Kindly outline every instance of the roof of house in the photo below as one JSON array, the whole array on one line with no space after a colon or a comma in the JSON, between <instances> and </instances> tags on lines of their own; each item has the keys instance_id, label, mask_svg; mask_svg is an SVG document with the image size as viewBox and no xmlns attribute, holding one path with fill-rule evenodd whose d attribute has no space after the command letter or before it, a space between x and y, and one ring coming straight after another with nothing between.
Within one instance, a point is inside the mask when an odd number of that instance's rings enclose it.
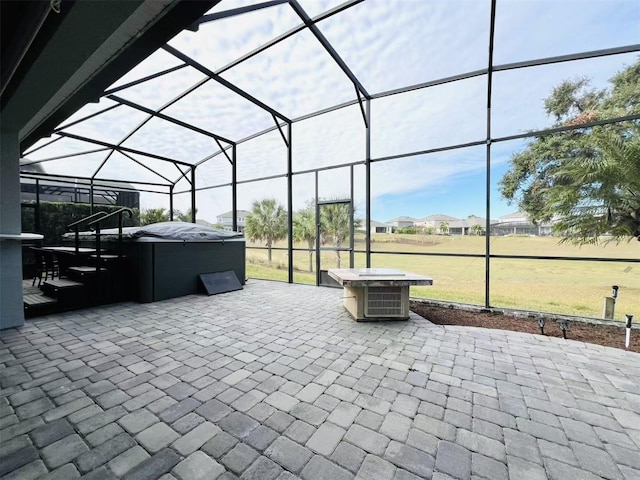
<instances>
[{"instance_id":1,"label":"roof of house","mask_svg":"<svg viewBox=\"0 0 640 480\"><path fill-rule=\"evenodd\" d=\"M416 219L412 217L404 216L399 216L401 217L397 217L386 222L389 224L393 222L414 222L418 219Z\"/></svg>"},{"instance_id":2,"label":"roof of house","mask_svg":"<svg viewBox=\"0 0 640 480\"><path fill-rule=\"evenodd\" d=\"M250 214L251 214L251 212L246 210L237 210L237 212L236 212L238 216L243 215L241 216L246 216ZM218 218L221 217L231 217L233 216L233 212L231 211L227 211L229 212L226 212L217 216Z\"/></svg>"},{"instance_id":3,"label":"roof of house","mask_svg":"<svg viewBox=\"0 0 640 480\"><path fill-rule=\"evenodd\" d=\"M485 226L486 220L482 218L478 217L472 217L470 218L464 219L447 222L450 229L451 228L467 228L476 225Z\"/></svg>"},{"instance_id":4,"label":"roof of house","mask_svg":"<svg viewBox=\"0 0 640 480\"><path fill-rule=\"evenodd\" d=\"M463 220L465 222L467 226L479 225L484 226L486 223L486 219L481 217L471 217Z\"/></svg>"},{"instance_id":5,"label":"roof of house","mask_svg":"<svg viewBox=\"0 0 640 480\"><path fill-rule=\"evenodd\" d=\"M523 218L528 220L528 214L524 212L516 212L509 214L499 217L499 220L505 220L518 219Z\"/></svg>"},{"instance_id":6,"label":"roof of house","mask_svg":"<svg viewBox=\"0 0 640 480\"><path fill-rule=\"evenodd\" d=\"M460 219L450 216L442 214L434 214L423 218L419 220L424 221L451 221L460 220Z\"/></svg>"}]
</instances>

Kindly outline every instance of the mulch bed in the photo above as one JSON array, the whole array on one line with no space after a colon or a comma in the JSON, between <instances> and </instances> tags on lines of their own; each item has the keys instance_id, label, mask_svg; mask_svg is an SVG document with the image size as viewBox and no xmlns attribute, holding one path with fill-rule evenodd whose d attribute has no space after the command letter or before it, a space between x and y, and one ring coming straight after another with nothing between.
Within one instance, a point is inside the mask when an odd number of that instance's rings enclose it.
<instances>
[{"instance_id":1,"label":"mulch bed","mask_svg":"<svg viewBox=\"0 0 640 480\"><path fill-rule=\"evenodd\" d=\"M541 334L537 322L533 319L512 316L495 313L470 311L453 308L442 307L425 304L418 302L411 302L411 310L421 316L435 324L478 327L522 332L536 334ZM567 339L617 348L624 349L625 329L622 328L575 322L571 322L567 331ZM544 330L545 335L562 338L562 332L554 320L547 320ZM640 353L640 330L632 330L629 351Z\"/></svg>"}]
</instances>

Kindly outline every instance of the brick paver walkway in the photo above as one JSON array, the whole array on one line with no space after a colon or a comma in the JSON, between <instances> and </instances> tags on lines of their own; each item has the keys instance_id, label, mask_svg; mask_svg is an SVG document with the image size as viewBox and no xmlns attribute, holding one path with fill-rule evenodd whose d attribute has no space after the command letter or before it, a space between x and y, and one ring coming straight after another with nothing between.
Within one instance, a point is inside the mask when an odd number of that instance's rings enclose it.
<instances>
[{"instance_id":1,"label":"brick paver walkway","mask_svg":"<svg viewBox=\"0 0 640 480\"><path fill-rule=\"evenodd\" d=\"M602 347L525 334L469 328L436 326L415 315L407 322L355 323L342 308L340 290L252 281L242 291L212 297L194 296L152 304L128 304L64 314L28 322L23 329L0 332L1 391L0 405L0 477L6 479L112 479L294 479L316 480L367 479L540 479L575 480L600 478L628 480L640 478L640 355Z\"/></svg>"}]
</instances>

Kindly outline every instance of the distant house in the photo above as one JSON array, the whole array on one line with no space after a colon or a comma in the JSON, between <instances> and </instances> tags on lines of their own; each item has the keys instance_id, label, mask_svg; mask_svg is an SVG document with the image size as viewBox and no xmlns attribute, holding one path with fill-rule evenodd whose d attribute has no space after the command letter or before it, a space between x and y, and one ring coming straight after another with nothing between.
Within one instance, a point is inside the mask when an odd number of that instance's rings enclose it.
<instances>
[{"instance_id":1,"label":"distant house","mask_svg":"<svg viewBox=\"0 0 640 480\"><path fill-rule=\"evenodd\" d=\"M447 224L446 232L450 235L484 235L486 228L486 219L474 216L462 219L442 214L434 214L420 219L404 216L397 217L384 224L372 221L371 233L395 233L399 227L415 227L419 234L430 227L434 233L441 233L441 224ZM552 235L553 222L536 225L530 221L528 215L523 212L517 212L500 217L496 220L491 220L491 235L532 235L543 236Z\"/></svg>"},{"instance_id":2,"label":"distant house","mask_svg":"<svg viewBox=\"0 0 640 480\"><path fill-rule=\"evenodd\" d=\"M491 227L491 235L535 235L544 236L551 235L552 231L552 223L544 223L537 225L530 221L528 215L523 212L516 212L511 214L505 215L499 218L496 222L492 222Z\"/></svg>"},{"instance_id":3,"label":"distant house","mask_svg":"<svg viewBox=\"0 0 640 480\"><path fill-rule=\"evenodd\" d=\"M387 224L392 226L393 227L412 227L414 226L417 219L410 217L404 216L400 216L386 222Z\"/></svg>"},{"instance_id":4,"label":"distant house","mask_svg":"<svg viewBox=\"0 0 640 480\"><path fill-rule=\"evenodd\" d=\"M450 221L448 227L448 233L452 235L470 235L474 234L475 227L473 226L478 225L481 227L480 234L484 235L486 220L483 218L474 216L466 219L454 220Z\"/></svg>"},{"instance_id":5,"label":"distant house","mask_svg":"<svg viewBox=\"0 0 640 480\"><path fill-rule=\"evenodd\" d=\"M383 223L373 220L371 220L371 229L370 233L372 234L377 233L392 233L395 231L395 227L387 223Z\"/></svg>"},{"instance_id":6,"label":"distant house","mask_svg":"<svg viewBox=\"0 0 640 480\"><path fill-rule=\"evenodd\" d=\"M430 227L437 231L442 223L448 223L450 228L452 222L456 221L460 221L460 219L446 215L440 214L433 214L435 215L430 215L422 219L416 220L414 224L417 228L421 229L425 228Z\"/></svg>"},{"instance_id":7,"label":"distant house","mask_svg":"<svg viewBox=\"0 0 640 480\"><path fill-rule=\"evenodd\" d=\"M217 216L216 224L222 225L223 229L228 230L233 230L233 212L229 211ZM250 211L242 210L237 210L237 227L236 231L240 232L244 232L246 221L246 217L252 213Z\"/></svg>"}]
</instances>

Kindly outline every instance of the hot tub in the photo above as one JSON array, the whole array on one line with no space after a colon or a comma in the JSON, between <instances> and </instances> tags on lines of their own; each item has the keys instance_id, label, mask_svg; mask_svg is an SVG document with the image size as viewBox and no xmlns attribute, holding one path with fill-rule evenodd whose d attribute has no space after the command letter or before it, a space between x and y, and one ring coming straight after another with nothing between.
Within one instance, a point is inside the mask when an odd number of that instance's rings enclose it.
<instances>
[{"instance_id":1,"label":"hot tub","mask_svg":"<svg viewBox=\"0 0 640 480\"><path fill-rule=\"evenodd\" d=\"M233 270L241 284L245 284L245 239L241 234L184 222L163 222L142 227L128 227L123 229L123 240L121 245L123 258L113 270L114 282L126 299L147 303L197 293L199 289L199 274ZM118 252L120 247L117 229L109 229L101 232L101 247L111 253ZM85 246L95 245L95 232L82 232L80 236L81 244ZM71 233L64 236L65 243L72 242L75 236Z\"/></svg>"}]
</instances>

